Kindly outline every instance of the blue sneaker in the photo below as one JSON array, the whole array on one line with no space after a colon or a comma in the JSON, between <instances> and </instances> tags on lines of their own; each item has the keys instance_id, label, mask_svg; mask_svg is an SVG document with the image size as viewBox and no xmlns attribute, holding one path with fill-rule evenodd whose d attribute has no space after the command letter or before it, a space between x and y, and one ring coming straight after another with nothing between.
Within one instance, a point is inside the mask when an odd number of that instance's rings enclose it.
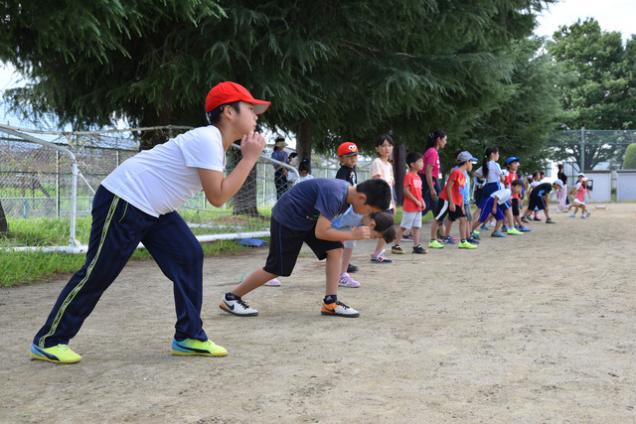
<instances>
[{"instance_id":1,"label":"blue sneaker","mask_svg":"<svg viewBox=\"0 0 636 424\"><path fill-rule=\"evenodd\" d=\"M485 223L481 225L480 229L483 231L489 231L489 228Z\"/></svg>"},{"instance_id":2,"label":"blue sneaker","mask_svg":"<svg viewBox=\"0 0 636 424\"><path fill-rule=\"evenodd\" d=\"M500 238L504 238L505 236L505 234L499 230L495 230L491 235L491 237Z\"/></svg>"},{"instance_id":3,"label":"blue sneaker","mask_svg":"<svg viewBox=\"0 0 636 424\"><path fill-rule=\"evenodd\" d=\"M502 232L506 232L508 231L508 227L505 225L503 225L501 230Z\"/></svg>"},{"instance_id":4,"label":"blue sneaker","mask_svg":"<svg viewBox=\"0 0 636 424\"><path fill-rule=\"evenodd\" d=\"M471 238L475 240L480 240L480 235L478 231L473 231L470 236L470 238Z\"/></svg>"},{"instance_id":5,"label":"blue sneaker","mask_svg":"<svg viewBox=\"0 0 636 424\"><path fill-rule=\"evenodd\" d=\"M530 232L533 231L529 228L525 226L521 225L516 227L517 230L523 232Z\"/></svg>"},{"instance_id":6,"label":"blue sneaker","mask_svg":"<svg viewBox=\"0 0 636 424\"><path fill-rule=\"evenodd\" d=\"M443 239L444 244L453 245L456 243L454 239L450 236L447 237Z\"/></svg>"},{"instance_id":7,"label":"blue sneaker","mask_svg":"<svg viewBox=\"0 0 636 424\"><path fill-rule=\"evenodd\" d=\"M470 237L466 240L470 243L475 245L479 245L480 243L481 242L477 239L472 237Z\"/></svg>"}]
</instances>

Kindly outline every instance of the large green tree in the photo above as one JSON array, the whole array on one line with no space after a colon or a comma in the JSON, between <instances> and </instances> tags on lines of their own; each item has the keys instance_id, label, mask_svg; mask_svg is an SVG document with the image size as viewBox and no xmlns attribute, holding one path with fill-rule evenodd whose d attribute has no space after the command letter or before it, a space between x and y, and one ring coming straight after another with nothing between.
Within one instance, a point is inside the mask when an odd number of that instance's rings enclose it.
<instances>
[{"instance_id":1,"label":"large green tree","mask_svg":"<svg viewBox=\"0 0 636 424\"><path fill-rule=\"evenodd\" d=\"M544 166L548 154L548 144L555 125L562 113L554 83L560 73L548 55L539 53L543 42L535 37L516 41L511 46L508 53L513 65L509 83L505 86L491 108L475 115L475 125L468 133L463 146L479 157L488 146L499 146L501 158L513 155L520 157L523 168L527 173Z\"/></svg>"},{"instance_id":2,"label":"large green tree","mask_svg":"<svg viewBox=\"0 0 636 424\"><path fill-rule=\"evenodd\" d=\"M636 128L636 38L623 42L620 33L603 31L595 19L588 19L559 29L547 45L547 49L561 69L562 75L557 82L560 92L560 101L564 110L561 122L563 128L601 130L623 130ZM555 159L585 158L585 164L579 163L585 169L590 169L602 162L612 162L623 155L626 145L609 145L601 139L595 140L596 133L588 132L579 137L576 133L565 133L555 136Z\"/></svg>"},{"instance_id":3,"label":"large green tree","mask_svg":"<svg viewBox=\"0 0 636 424\"><path fill-rule=\"evenodd\" d=\"M476 117L496 106L502 92L507 91L513 63L508 54L509 43L531 34L535 13L552 0L480 0L471 3L457 0L423 0L371 2L311 1L175 1L130 0L124 5L117 0L59 1L55 8L43 0L24 1L8 0L0 3L0 58L15 65L31 81L26 87L8 92L13 104L25 106L36 113L55 112L62 121L78 125L107 124L123 116L134 125L195 124L203 123L202 100L208 88L218 80L230 79L242 82L257 95L274 100L274 107L265 116L267 124L296 132L302 156L308 156L311 147L327 148L343 137L355 137L365 142L378 132L390 129L411 144L422 143L423 135L434 126L443 126L461 135L472 128Z\"/></svg>"}]
</instances>

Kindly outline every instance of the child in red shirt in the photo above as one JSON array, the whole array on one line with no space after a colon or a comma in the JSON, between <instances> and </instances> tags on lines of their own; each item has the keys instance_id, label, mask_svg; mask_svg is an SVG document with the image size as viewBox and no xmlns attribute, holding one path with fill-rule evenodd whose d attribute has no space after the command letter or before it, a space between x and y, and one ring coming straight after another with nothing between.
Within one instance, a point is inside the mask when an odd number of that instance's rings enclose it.
<instances>
[{"instance_id":1,"label":"child in red shirt","mask_svg":"<svg viewBox=\"0 0 636 424\"><path fill-rule=\"evenodd\" d=\"M413 247L412 252L418 254L422 254L426 253L426 249L420 244L420 231L422 224L422 210L426 208L422 193L422 181L418 173L423 167L423 160L422 156L416 153L409 153L406 158L409 169L404 179L403 185L404 189L404 196L402 220L396 238L397 243L392 246L391 252L395 254L403 254L404 252L399 243L403 234L407 230L411 230L413 241Z\"/></svg>"},{"instance_id":2,"label":"child in red shirt","mask_svg":"<svg viewBox=\"0 0 636 424\"><path fill-rule=\"evenodd\" d=\"M465 249L476 249L477 246L467 241L468 225L464 208L464 200L460 189L466 184L466 178L464 171L470 172L474 163L477 163L477 159L472 156L468 151L462 151L457 157L457 168L451 173L445 186L440 194L438 203L435 209L434 219L431 229L431 240L429 243L429 248L433 248L440 249L444 247L444 243L436 238L437 230L442 223L447 215L450 221L460 220L460 234L462 238L458 248Z\"/></svg>"}]
</instances>

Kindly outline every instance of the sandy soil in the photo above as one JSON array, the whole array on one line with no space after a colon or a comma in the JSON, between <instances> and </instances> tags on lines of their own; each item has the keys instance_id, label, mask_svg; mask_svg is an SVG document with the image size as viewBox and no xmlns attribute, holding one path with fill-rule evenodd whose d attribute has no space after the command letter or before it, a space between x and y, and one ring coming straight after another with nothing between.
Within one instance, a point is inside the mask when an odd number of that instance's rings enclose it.
<instances>
[{"instance_id":1,"label":"sandy soil","mask_svg":"<svg viewBox=\"0 0 636 424\"><path fill-rule=\"evenodd\" d=\"M264 264L266 249L255 250L246 255L206 260L203 320L210 338L230 349L230 357L220 359L171 357L169 351L174 315L171 285L152 262L131 263L106 293L71 345L85 359L78 365L64 366L28 361L30 339L41 324L66 280L0 290L0 423L75 423L98 422L129 423L451 423L636 423L636 204L627 204L596 211L588 222L557 214L557 225L535 224L531 235L500 240L484 237L478 251L460 251L452 247L423 256L401 255L392 266L367 263L368 242L358 249L354 261L363 268L356 276L363 284L360 289L340 289L340 299L362 311L359 320L319 316L319 305L324 288L323 266L305 252L294 275L279 288L262 287L246 299L262 313L258 318L241 318L223 314L217 307L219 297L245 273Z\"/></svg>"}]
</instances>

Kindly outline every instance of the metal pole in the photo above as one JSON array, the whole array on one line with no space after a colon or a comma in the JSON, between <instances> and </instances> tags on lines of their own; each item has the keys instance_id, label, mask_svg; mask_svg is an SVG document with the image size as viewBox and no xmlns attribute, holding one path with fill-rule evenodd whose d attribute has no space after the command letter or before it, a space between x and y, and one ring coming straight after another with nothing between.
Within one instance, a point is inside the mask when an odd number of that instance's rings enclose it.
<instances>
[{"instance_id":1,"label":"metal pole","mask_svg":"<svg viewBox=\"0 0 636 424\"><path fill-rule=\"evenodd\" d=\"M581 148L580 161L581 161L580 166L580 172L585 172L585 127L581 127L581 145L580 150Z\"/></svg>"},{"instance_id":2,"label":"metal pole","mask_svg":"<svg viewBox=\"0 0 636 424\"><path fill-rule=\"evenodd\" d=\"M61 207L60 184L60 152L56 150L56 176L55 180L56 188L56 215L58 219L60 219L61 213Z\"/></svg>"},{"instance_id":3,"label":"metal pole","mask_svg":"<svg viewBox=\"0 0 636 424\"><path fill-rule=\"evenodd\" d=\"M71 209L70 232L70 242L71 246L75 246L79 245L79 244L76 238L76 229L77 207L77 186L79 170L76 162L73 160L72 167L71 197Z\"/></svg>"}]
</instances>

